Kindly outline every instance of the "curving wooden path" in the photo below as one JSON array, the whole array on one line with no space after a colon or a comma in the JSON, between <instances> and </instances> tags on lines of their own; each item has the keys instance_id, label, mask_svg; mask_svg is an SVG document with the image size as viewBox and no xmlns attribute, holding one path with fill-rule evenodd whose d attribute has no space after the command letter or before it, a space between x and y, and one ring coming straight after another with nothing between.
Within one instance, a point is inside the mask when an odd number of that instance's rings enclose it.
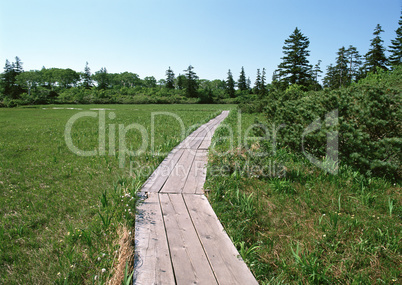
<instances>
[{"instance_id":1,"label":"curving wooden path","mask_svg":"<svg viewBox=\"0 0 402 285\"><path fill-rule=\"evenodd\" d=\"M134 283L143 285L156 284L204 284L208 285L217 284L240 285L258 284L227 235L204 194L203 187L206 176L207 152L213 133L218 126L228 115L229 111L223 111L220 115L200 127L189 136L168 155L146 182L141 190L141 194L144 198L143 202L138 206L135 225L135 248Z\"/></svg>"}]
</instances>

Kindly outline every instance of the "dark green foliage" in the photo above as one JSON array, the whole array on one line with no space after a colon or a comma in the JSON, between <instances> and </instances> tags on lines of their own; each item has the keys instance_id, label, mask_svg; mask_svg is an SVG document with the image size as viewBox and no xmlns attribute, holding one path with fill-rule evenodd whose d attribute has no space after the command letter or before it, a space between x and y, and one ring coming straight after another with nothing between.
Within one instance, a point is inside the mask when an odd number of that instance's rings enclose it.
<instances>
[{"instance_id":1,"label":"dark green foliage","mask_svg":"<svg viewBox=\"0 0 402 285\"><path fill-rule=\"evenodd\" d=\"M237 85L239 89L239 90L243 91L248 90L247 82L245 74L244 67L242 67L240 74L240 75Z\"/></svg>"},{"instance_id":2,"label":"dark green foliage","mask_svg":"<svg viewBox=\"0 0 402 285\"><path fill-rule=\"evenodd\" d=\"M260 94L262 88L261 79L261 74L260 69L257 69L256 81L255 82L253 90L254 94Z\"/></svg>"},{"instance_id":3,"label":"dark green foliage","mask_svg":"<svg viewBox=\"0 0 402 285\"><path fill-rule=\"evenodd\" d=\"M379 74L372 74L352 87L332 91L310 92L303 92L301 88L289 88L284 92L276 94L271 94L272 101L266 105L265 112L269 123L286 124L280 131L280 142L297 151L302 149L301 140L302 134L308 125L318 118L323 122L324 116L333 110L337 109L339 113L339 157L341 162L354 167L369 175L389 176L395 179L401 179L401 162L402 132L400 121L402 114L401 108L402 68L397 68L391 73L383 72ZM307 151L319 157L326 156L326 129L324 122L320 131L309 135L304 145Z\"/></svg>"},{"instance_id":4,"label":"dark green foliage","mask_svg":"<svg viewBox=\"0 0 402 285\"><path fill-rule=\"evenodd\" d=\"M378 24L375 29L373 35L375 36L371 41L371 45L370 43L371 48L365 56L366 60L365 64L365 68L367 72L377 72L377 68L381 68L382 69L387 70L387 59L384 52L385 52L385 48L383 46L383 41L380 36L381 32L383 32L381 25Z\"/></svg>"},{"instance_id":5,"label":"dark green foliage","mask_svg":"<svg viewBox=\"0 0 402 285\"><path fill-rule=\"evenodd\" d=\"M289 38L285 40L285 45L283 48L284 57L282 57L282 63L278 67L278 80L286 85L292 84L296 84L307 87L311 80L311 66L307 58L309 55L309 51L308 49L310 42L308 38L302 34L300 30L296 26L296 28Z\"/></svg>"},{"instance_id":6,"label":"dark green foliage","mask_svg":"<svg viewBox=\"0 0 402 285\"><path fill-rule=\"evenodd\" d=\"M391 54L389 57L389 62L392 66L399 65L402 63L402 14L399 21L399 25L398 29L394 32L396 32L396 38L392 40L391 39L391 44L389 47L389 51Z\"/></svg>"},{"instance_id":7,"label":"dark green foliage","mask_svg":"<svg viewBox=\"0 0 402 285\"><path fill-rule=\"evenodd\" d=\"M1 83L4 95L9 98L12 99L18 99L23 91L20 85L18 85L17 80L17 76L23 72L22 63L21 61L17 56L14 63L10 63L7 59L6 61L4 69L4 73L2 75L2 81Z\"/></svg>"},{"instance_id":8,"label":"dark green foliage","mask_svg":"<svg viewBox=\"0 0 402 285\"><path fill-rule=\"evenodd\" d=\"M226 83L226 89L225 91L227 95L231 98L235 98L235 84L232 73L231 72L229 68L228 75Z\"/></svg>"},{"instance_id":9,"label":"dark green foliage","mask_svg":"<svg viewBox=\"0 0 402 285\"><path fill-rule=\"evenodd\" d=\"M85 89L89 89L92 88L93 84L92 82L91 73L90 69L88 65L88 62L86 62L86 67L85 65L84 73L82 75L83 86Z\"/></svg>"},{"instance_id":10,"label":"dark green foliage","mask_svg":"<svg viewBox=\"0 0 402 285\"><path fill-rule=\"evenodd\" d=\"M169 89L174 89L175 87L175 82L174 84L175 79L175 75L173 71L172 71L170 67L169 68L166 72L166 88Z\"/></svg>"},{"instance_id":11,"label":"dark green foliage","mask_svg":"<svg viewBox=\"0 0 402 285\"><path fill-rule=\"evenodd\" d=\"M98 89L103 90L107 89L109 86L110 79L109 78L107 71L105 67L102 67L100 70L95 73L92 77L97 83L98 85Z\"/></svg>"},{"instance_id":12,"label":"dark green foliage","mask_svg":"<svg viewBox=\"0 0 402 285\"><path fill-rule=\"evenodd\" d=\"M190 65L186 71L185 69L186 74L185 75L186 79L185 84L185 88L187 97L192 98L197 98L198 96L197 92L198 86L197 79L199 78L193 70L195 68Z\"/></svg>"}]
</instances>

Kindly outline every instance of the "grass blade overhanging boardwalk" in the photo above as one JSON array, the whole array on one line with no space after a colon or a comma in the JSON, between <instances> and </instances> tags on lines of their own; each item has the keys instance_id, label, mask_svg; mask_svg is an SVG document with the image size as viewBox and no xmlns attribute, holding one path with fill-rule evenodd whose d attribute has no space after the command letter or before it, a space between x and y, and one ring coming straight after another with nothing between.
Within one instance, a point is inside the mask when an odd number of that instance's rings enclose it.
<instances>
[{"instance_id":1,"label":"grass blade overhanging boardwalk","mask_svg":"<svg viewBox=\"0 0 402 285\"><path fill-rule=\"evenodd\" d=\"M135 231L135 255L134 284L229 284L258 284L251 272L247 267L224 230L203 192L202 188L206 178L207 150L211 142L212 136L215 130L228 114L227 110L196 130L171 152L146 182L141 190L144 200L137 208Z\"/></svg>"}]
</instances>

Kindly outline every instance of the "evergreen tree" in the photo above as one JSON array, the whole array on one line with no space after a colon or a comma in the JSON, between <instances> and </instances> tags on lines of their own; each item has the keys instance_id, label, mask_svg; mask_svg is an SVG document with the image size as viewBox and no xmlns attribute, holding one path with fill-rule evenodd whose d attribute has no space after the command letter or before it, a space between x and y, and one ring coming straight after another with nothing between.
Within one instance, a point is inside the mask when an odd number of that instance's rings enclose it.
<instances>
[{"instance_id":1,"label":"evergreen tree","mask_svg":"<svg viewBox=\"0 0 402 285\"><path fill-rule=\"evenodd\" d=\"M312 86L315 91L322 88L319 82L319 77L321 77L321 73L323 73L320 66L322 61L320 60L318 60L317 64L315 64L313 69L312 70L312 74L313 86Z\"/></svg>"},{"instance_id":2,"label":"evergreen tree","mask_svg":"<svg viewBox=\"0 0 402 285\"><path fill-rule=\"evenodd\" d=\"M92 88L93 85L92 78L89 66L88 67L88 62L86 62L86 67L85 65L84 73L82 75L83 85L85 89L89 89Z\"/></svg>"},{"instance_id":3,"label":"evergreen tree","mask_svg":"<svg viewBox=\"0 0 402 285\"><path fill-rule=\"evenodd\" d=\"M402 63L402 14L399 21L399 26L397 30L395 31L396 33L396 38L393 40L391 40L391 46L389 46L389 51L391 54L389 58L389 62L393 67Z\"/></svg>"},{"instance_id":4,"label":"evergreen tree","mask_svg":"<svg viewBox=\"0 0 402 285\"><path fill-rule=\"evenodd\" d=\"M341 47L337 53L336 66L335 66L337 73L337 77L339 81L339 83L338 87L349 85L349 80L348 59L346 55L346 51L345 47Z\"/></svg>"},{"instance_id":5,"label":"evergreen tree","mask_svg":"<svg viewBox=\"0 0 402 285\"><path fill-rule=\"evenodd\" d=\"M261 76L260 69L257 69L256 82L255 80L254 91L253 89L254 94L260 94L261 86Z\"/></svg>"},{"instance_id":6,"label":"evergreen tree","mask_svg":"<svg viewBox=\"0 0 402 285\"><path fill-rule=\"evenodd\" d=\"M260 98L264 97L266 94L266 72L265 68L263 68L261 76L261 81L259 94Z\"/></svg>"},{"instance_id":7,"label":"evergreen tree","mask_svg":"<svg viewBox=\"0 0 402 285\"><path fill-rule=\"evenodd\" d=\"M278 67L279 76L279 80L287 84L284 85L293 84L298 84L307 87L311 78L311 67L307 58L309 56L309 52L308 48L310 42L308 38L302 34L300 30L296 26L296 28L289 38L285 40L285 44L283 48L283 52L285 56L281 58L283 61Z\"/></svg>"},{"instance_id":8,"label":"evergreen tree","mask_svg":"<svg viewBox=\"0 0 402 285\"><path fill-rule=\"evenodd\" d=\"M247 90L251 90L251 81L249 77L247 79Z\"/></svg>"},{"instance_id":9,"label":"evergreen tree","mask_svg":"<svg viewBox=\"0 0 402 285\"><path fill-rule=\"evenodd\" d=\"M17 99L23 92L23 90L20 85L18 85L17 81L17 77L18 75L23 73L22 63L18 56L15 59L15 63L10 63L7 59L6 61L4 69L4 73L2 75L2 85L4 94L9 97L13 99Z\"/></svg>"},{"instance_id":10,"label":"evergreen tree","mask_svg":"<svg viewBox=\"0 0 402 285\"><path fill-rule=\"evenodd\" d=\"M174 80L175 82L175 75L173 71L171 69L169 65L169 69L166 72L166 77L167 75L166 82L166 88L169 89L174 89L175 87Z\"/></svg>"},{"instance_id":11,"label":"evergreen tree","mask_svg":"<svg viewBox=\"0 0 402 285\"><path fill-rule=\"evenodd\" d=\"M187 70L183 70L187 73L185 74L186 78L186 93L187 97L195 98L198 97L197 90L198 86L197 79L198 81L198 77L194 71L192 70L195 68L190 65Z\"/></svg>"},{"instance_id":12,"label":"evergreen tree","mask_svg":"<svg viewBox=\"0 0 402 285\"><path fill-rule=\"evenodd\" d=\"M244 67L242 67L240 75L238 82L238 86L239 90L244 91L248 89L247 86L247 82L245 74Z\"/></svg>"},{"instance_id":13,"label":"evergreen tree","mask_svg":"<svg viewBox=\"0 0 402 285\"><path fill-rule=\"evenodd\" d=\"M182 90L185 88L186 77L184 75L178 74L180 75L176 78L177 84L176 82L177 89Z\"/></svg>"},{"instance_id":14,"label":"evergreen tree","mask_svg":"<svg viewBox=\"0 0 402 285\"><path fill-rule=\"evenodd\" d=\"M355 46L350 45L348 49L346 50L345 55L348 59L349 77L350 82L354 81L356 82L361 77L360 72L362 63L360 55Z\"/></svg>"},{"instance_id":15,"label":"evergreen tree","mask_svg":"<svg viewBox=\"0 0 402 285\"><path fill-rule=\"evenodd\" d=\"M385 49L382 45L383 41L380 36L381 32L383 32L382 28L378 23L373 34L375 36L371 41L371 45L370 43L371 48L365 56L366 60L365 66L367 71L370 72L376 72L377 68L381 68L382 69L387 70L387 59L384 53Z\"/></svg>"},{"instance_id":16,"label":"evergreen tree","mask_svg":"<svg viewBox=\"0 0 402 285\"><path fill-rule=\"evenodd\" d=\"M108 88L109 86L109 77L107 73L107 69L104 67L103 67L98 71L97 71L93 77L96 82L97 80L98 85L98 89L99 89L103 90Z\"/></svg>"},{"instance_id":17,"label":"evergreen tree","mask_svg":"<svg viewBox=\"0 0 402 285\"><path fill-rule=\"evenodd\" d=\"M226 83L226 95L227 93L230 98L235 98L235 83L230 69L229 68L228 75Z\"/></svg>"}]
</instances>

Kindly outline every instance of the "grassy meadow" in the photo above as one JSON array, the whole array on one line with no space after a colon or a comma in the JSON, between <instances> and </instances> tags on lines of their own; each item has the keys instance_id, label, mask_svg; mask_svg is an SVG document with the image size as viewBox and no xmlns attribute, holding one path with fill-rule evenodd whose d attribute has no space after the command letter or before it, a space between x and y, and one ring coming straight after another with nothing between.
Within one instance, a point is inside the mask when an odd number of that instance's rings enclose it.
<instances>
[{"instance_id":1,"label":"grassy meadow","mask_svg":"<svg viewBox=\"0 0 402 285\"><path fill-rule=\"evenodd\" d=\"M272 144L273 131L269 129L271 137L264 142L245 137L260 136L258 126L251 127L255 122L264 120L263 114L238 114L231 112L229 116L223 123L229 127L218 127L212 142L212 147L216 152L210 152L206 188L210 190L208 197L216 213L242 256L261 284L402 284L401 270L402 258L402 207L401 184L378 177L368 177L341 163L337 175L328 174L310 163L302 154L291 151L278 140L276 150L268 155L263 154L264 143ZM233 145L229 138L233 131Z\"/></svg>"},{"instance_id":2,"label":"grassy meadow","mask_svg":"<svg viewBox=\"0 0 402 285\"><path fill-rule=\"evenodd\" d=\"M183 122L187 132L190 126L206 122L224 109L233 108L227 105L48 105L0 110L0 284L102 284L113 277L117 263L122 255L120 242L124 236L127 244L132 242L136 197L135 193L155 167L164 159L163 153L167 153L181 141L181 126L174 116L164 115L155 116L154 127L154 152L150 152L150 144L141 155L122 155L118 139L124 134L126 147L130 150L138 150L143 142L141 133L136 129L128 129L121 134L120 125L125 127L135 123L143 127L151 139L151 112L167 112L176 114ZM68 149L64 136L66 124L73 115L90 111L95 117L81 117L73 125L71 131L72 142L78 148L85 151L99 150L99 126L100 108L105 109L105 151L93 156L79 156ZM123 156L125 163L124 168L118 167Z\"/></svg>"}]
</instances>

